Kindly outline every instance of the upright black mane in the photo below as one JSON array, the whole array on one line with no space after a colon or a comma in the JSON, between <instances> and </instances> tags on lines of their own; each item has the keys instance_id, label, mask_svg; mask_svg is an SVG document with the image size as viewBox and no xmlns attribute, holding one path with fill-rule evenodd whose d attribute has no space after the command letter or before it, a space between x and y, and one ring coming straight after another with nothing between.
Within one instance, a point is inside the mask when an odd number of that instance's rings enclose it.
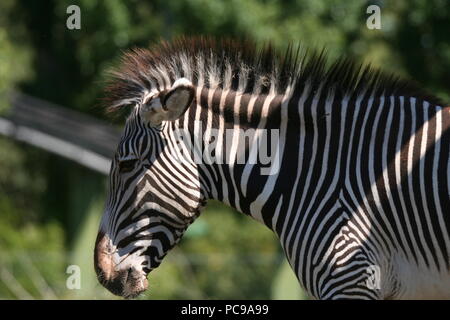
<instances>
[{"instance_id":1,"label":"upright black mane","mask_svg":"<svg viewBox=\"0 0 450 320\"><path fill-rule=\"evenodd\" d=\"M427 92L411 81L403 80L392 74L374 69L369 65L363 65L350 58L342 57L329 64L325 50L318 52L305 49L300 46L289 46L287 50L280 55L270 43L259 47L251 40L216 39L209 37L182 37L171 41L163 41L146 49L132 49L124 54L118 67L111 70L104 101L108 111L114 111L128 105L140 103L145 93L157 87L169 87L178 77L186 77L196 85L201 80L204 86L238 90L248 93L253 92L283 94L289 86L299 86L309 82L313 91L321 86L323 95L332 90L343 96L354 96L367 91L373 91L375 95L391 95L415 97L437 105L442 105L441 101Z\"/></svg>"}]
</instances>

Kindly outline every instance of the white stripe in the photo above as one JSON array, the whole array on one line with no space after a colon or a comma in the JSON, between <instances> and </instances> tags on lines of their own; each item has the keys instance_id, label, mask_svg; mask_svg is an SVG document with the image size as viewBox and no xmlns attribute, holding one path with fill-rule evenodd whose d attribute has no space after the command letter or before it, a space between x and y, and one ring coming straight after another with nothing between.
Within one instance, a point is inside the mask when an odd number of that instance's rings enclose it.
<instances>
[{"instance_id":1,"label":"white stripe","mask_svg":"<svg viewBox=\"0 0 450 320\"><path fill-rule=\"evenodd\" d=\"M421 144L419 165L420 179L419 183L424 211L424 214L426 222L432 242L433 247L433 251L437 257L438 261L438 265L437 267L446 265L446 261L445 261L441 251L438 249L440 248L434 232L430 216L431 214L429 210L425 187L425 175L424 171L425 161L425 157L427 150L428 131L429 123L428 114L429 102L423 102L423 113L424 119L422 139ZM435 261L434 257L432 261Z\"/></svg>"},{"instance_id":2,"label":"white stripe","mask_svg":"<svg viewBox=\"0 0 450 320\"><path fill-rule=\"evenodd\" d=\"M444 239L447 250L447 254L449 254L450 241L445 221L443 219L444 215L446 215L449 213L443 212L440 201L438 187L439 189L438 181L443 178L438 177L438 173L439 159L441 155L440 151L442 139L442 113L443 111L441 107L436 107L437 111L435 115L436 121L435 140L436 142L435 147L435 151L433 163L433 172L432 176L433 180L433 191L437 212L436 212ZM448 181L450 181L450 177L448 177ZM450 159L448 162L450 163Z\"/></svg>"},{"instance_id":3,"label":"white stripe","mask_svg":"<svg viewBox=\"0 0 450 320\"><path fill-rule=\"evenodd\" d=\"M415 145L415 140L417 131L416 126L416 112L415 114L416 106L416 98L410 98L410 104L412 116L412 126L410 136L411 137L407 144L408 146L407 168L408 186L409 195L414 214L414 218L417 225L418 230L419 240L423 247L428 261L432 264L434 260L431 254L431 251L426 241L424 236L422 224L420 220L416 202L416 196L413 189L414 181L412 180L413 160L413 152Z\"/></svg>"}]
</instances>

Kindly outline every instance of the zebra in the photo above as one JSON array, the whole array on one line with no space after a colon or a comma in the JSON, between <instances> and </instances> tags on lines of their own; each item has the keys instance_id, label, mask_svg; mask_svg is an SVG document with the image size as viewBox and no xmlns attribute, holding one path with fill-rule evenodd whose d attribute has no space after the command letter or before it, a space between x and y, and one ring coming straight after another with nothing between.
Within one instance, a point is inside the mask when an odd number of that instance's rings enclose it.
<instances>
[{"instance_id":1,"label":"zebra","mask_svg":"<svg viewBox=\"0 0 450 320\"><path fill-rule=\"evenodd\" d=\"M216 39L207 37L184 37L169 41L162 41L146 49L133 49L123 55L119 66L112 69L104 100L107 110L115 114L125 111L129 113L110 171L108 196L94 249L95 269L100 283L113 293L128 298L136 297L148 288L148 275L180 240L188 227L197 218L209 199L216 199L259 221L275 233L302 288L313 299L389 299L450 298L450 108L414 84L345 57L329 62L325 51L309 51L301 46L289 46L282 55L270 45L260 46L249 40ZM248 161L248 155L243 162L196 161L191 151L196 142L206 142L199 149L205 148L215 140L213 157L238 147L250 154L255 140L224 139L226 134L250 129L275 130L279 133L274 151L278 160L267 164ZM179 130L187 133L187 139L180 139Z\"/></svg>"}]
</instances>

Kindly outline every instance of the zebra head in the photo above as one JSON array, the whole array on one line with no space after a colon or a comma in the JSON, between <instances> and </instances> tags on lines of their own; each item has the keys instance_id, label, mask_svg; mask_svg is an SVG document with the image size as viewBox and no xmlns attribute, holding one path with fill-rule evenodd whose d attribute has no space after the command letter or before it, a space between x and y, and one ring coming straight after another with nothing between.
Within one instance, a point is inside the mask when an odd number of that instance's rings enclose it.
<instances>
[{"instance_id":1,"label":"zebra head","mask_svg":"<svg viewBox=\"0 0 450 320\"><path fill-rule=\"evenodd\" d=\"M111 166L108 197L95 246L94 260L97 276L101 284L113 293L125 297L135 297L148 288L147 276L150 271L158 266L168 251L178 243L187 228L199 214L200 207L204 204L197 171L194 162L179 163L180 159L174 157L171 133L173 121L184 114L194 100L195 90L189 80L182 78L174 82L169 89L155 90L144 95L139 103L134 104L132 111L126 122L123 134Z\"/></svg>"}]
</instances>

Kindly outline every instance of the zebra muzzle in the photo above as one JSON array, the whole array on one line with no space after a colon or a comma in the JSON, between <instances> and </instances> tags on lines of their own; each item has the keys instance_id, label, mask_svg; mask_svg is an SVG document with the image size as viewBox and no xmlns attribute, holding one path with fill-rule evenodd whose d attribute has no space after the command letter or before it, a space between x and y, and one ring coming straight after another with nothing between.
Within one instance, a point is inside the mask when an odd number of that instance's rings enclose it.
<instances>
[{"instance_id":1,"label":"zebra muzzle","mask_svg":"<svg viewBox=\"0 0 450 320\"><path fill-rule=\"evenodd\" d=\"M145 275L137 269L128 267L123 269L119 269L114 261L113 256L114 251L111 245L111 242L108 236L100 232L97 237L94 254L94 265L98 280L101 284L113 294L127 298L134 298L144 291L148 289L148 282Z\"/></svg>"}]
</instances>

